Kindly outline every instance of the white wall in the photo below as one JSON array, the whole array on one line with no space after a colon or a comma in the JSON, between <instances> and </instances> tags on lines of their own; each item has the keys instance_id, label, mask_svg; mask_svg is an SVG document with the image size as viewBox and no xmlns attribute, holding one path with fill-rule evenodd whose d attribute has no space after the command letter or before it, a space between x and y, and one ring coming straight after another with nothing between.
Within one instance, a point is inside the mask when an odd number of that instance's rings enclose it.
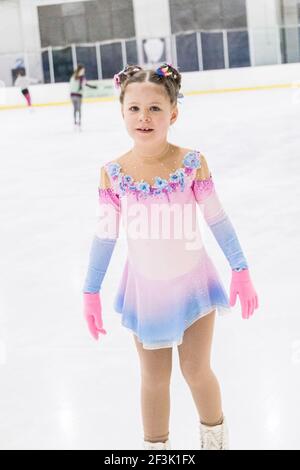
<instances>
[{"instance_id":1,"label":"white wall","mask_svg":"<svg viewBox=\"0 0 300 470\"><path fill-rule=\"evenodd\" d=\"M30 75L41 80L42 78L42 70L40 50L40 38L38 24L37 8L34 1L30 0L5 0L0 2L0 81L3 81L8 86L12 85L11 69L13 69L17 59L23 59L26 68Z\"/></svg>"},{"instance_id":2,"label":"white wall","mask_svg":"<svg viewBox=\"0 0 300 470\"><path fill-rule=\"evenodd\" d=\"M19 0L4 0L0 2L0 53L7 53L19 51L22 46L22 41L21 26L19 10Z\"/></svg>"},{"instance_id":3,"label":"white wall","mask_svg":"<svg viewBox=\"0 0 300 470\"><path fill-rule=\"evenodd\" d=\"M290 62L299 62L299 43L298 28L292 27L287 29L286 34L286 40L287 60ZM283 21L285 25L298 25L298 18L297 5L295 0L284 0L283 5Z\"/></svg>"},{"instance_id":4,"label":"white wall","mask_svg":"<svg viewBox=\"0 0 300 470\"><path fill-rule=\"evenodd\" d=\"M159 50L161 46L157 45L151 38L157 38L157 43L159 38L170 37L171 33L171 26L169 6L169 0L133 0L134 16L136 37L144 39L150 38L148 45L149 50ZM169 39L166 40L166 61L171 62L171 43ZM138 62L143 64L143 52L141 43L138 43ZM161 62L160 58L147 64L153 66Z\"/></svg>"},{"instance_id":5,"label":"white wall","mask_svg":"<svg viewBox=\"0 0 300 470\"><path fill-rule=\"evenodd\" d=\"M167 36L171 34L171 30L169 6L169 1L167 0L146 0L133 0L134 14L135 22L136 36L145 38Z\"/></svg>"},{"instance_id":6,"label":"white wall","mask_svg":"<svg viewBox=\"0 0 300 470\"><path fill-rule=\"evenodd\" d=\"M267 66L253 67L208 71L183 73L182 86L182 90L183 94L190 92L197 91L220 90L232 88L245 88L261 86L296 84L300 85L300 63L296 64L274 65ZM59 84L35 85L30 88L34 104L43 104L52 103L69 102L69 83L57 83ZM24 99L19 89L11 87L0 90L0 109L9 106L20 105L24 105ZM110 85L112 85L112 80L106 80L101 82Z\"/></svg>"},{"instance_id":7,"label":"white wall","mask_svg":"<svg viewBox=\"0 0 300 470\"><path fill-rule=\"evenodd\" d=\"M283 0L283 9L284 21L288 24L296 24L298 23L297 4L297 0Z\"/></svg>"},{"instance_id":8,"label":"white wall","mask_svg":"<svg viewBox=\"0 0 300 470\"><path fill-rule=\"evenodd\" d=\"M0 81L4 81L7 84L11 84L11 78L10 71L16 59L20 56L19 51L22 50L22 40L20 19L19 10L19 0L5 0L0 2Z\"/></svg>"},{"instance_id":9,"label":"white wall","mask_svg":"<svg viewBox=\"0 0 300 470\"><path fill-rule=\"evenodd\" d=\"M37 6L41 6L57 4L66 3L72 3L84 1L91 1L89 0L33 0L33 3ZM110 0L106 0L108 1Z\"/></svg>"},{"instance_id":10,"label":"white wall","mask_svg":"<svg viewBox=\"0 0 300 470\"><path fill-rule=\"evenodd\" d=\"M280 19L279 0L246 0L247 13L247 17L250 39L250 51L253 65L264 65L280 63L280 40L278 26L280 23Z\"/></svg>"},{"instance_id":11,"label":"white wall","mask_svg":"<svg viewBox=\"0 0 300 470\"><path fill-rule=\"evenodd\" d=\"M42 81L43 77L41 58L40 50L41 48L40 36L37 9L33 0L19 0L20 4L20 14L22 27L23 39L23 47L25 51L25 57L24 57L26 69L28 70L30 76L34 77Z\"/></svg>"},{"instance_id":12,"label":"white wall","mask_svg":"<svg viewBox=\"0 0 300 470\"><path fill-rule=\"evenodd\" d=\"M38 24L37 6L81 0L0 0L0 80L8 86L12 85L11 76L11 70L14 66L17 58L23 58L30 75L35 78L42 79L42 68L40 51L40 40ZM279 33L276 28L281 23L280 19L279 0L246 0L248 21L248 25L250 29L250 51L253 64L258 65L280 63L280 52ZM137 37L160 37L170 35L171 31L169 5L168 0L133 0L136 31ZM295 30L291 30L287 36L287 42L288 60L292 62L299 60L299 41ZM285 0L285 21L290 24L296 22L295 0ZM170 53L171 45L167 42L167 60L170 61ZM143 52L139 49L139 61Z\"/></svg>"}]
</instances>

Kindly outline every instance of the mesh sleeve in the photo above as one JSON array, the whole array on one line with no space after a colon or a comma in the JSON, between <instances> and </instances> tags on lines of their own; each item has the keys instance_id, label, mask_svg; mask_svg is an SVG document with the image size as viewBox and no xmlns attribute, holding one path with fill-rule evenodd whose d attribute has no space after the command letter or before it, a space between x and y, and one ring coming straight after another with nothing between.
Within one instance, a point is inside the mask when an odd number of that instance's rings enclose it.
<instances>
[{"instance_id":1,"label":"mesh sleeve","mask_svg":"<svg viewBox=\"0 0 300 470\"><path fill-rule=\"evenodd\" d=\"M88 267L83 289L83 292L90 293L95 293L100 291L102 283L109 265L115 246L117 240L119 236L120 216L120 205L119 196L115 193L111 187L109 178L104 167L101 167L100 181L98 189L98 214L95 234L91 244Z\"/></svg>"},{"instance_id":2,"label":"mesh sleeve","mask_svg":"<svg viewBox=\"0 0 300 470\"><path fill-rule=\"evenodd\" d=\"M192 186L193 191L195 198L199 205L205 220L233 270L239 271L248 268L248 264L242 250L241 246L234 228L222 205L216 190L214 182L205 157L201 154L201 165L197 170Z\"/></svg>"}]
</instances>

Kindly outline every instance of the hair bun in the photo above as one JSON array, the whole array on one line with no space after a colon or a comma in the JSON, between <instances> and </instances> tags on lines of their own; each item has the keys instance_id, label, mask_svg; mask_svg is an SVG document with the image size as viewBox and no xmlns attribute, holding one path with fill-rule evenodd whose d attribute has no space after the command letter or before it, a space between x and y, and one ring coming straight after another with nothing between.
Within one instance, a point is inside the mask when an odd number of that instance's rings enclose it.
<instances>
[{"instance_id":1,"label":"hair bun","mask_svg":"<svg viewBox=\"0 0 300 470\"><path fill-rule=\"evenodd\" d=\"M114 75L114 79L115 87L118 88L129 78L139 71L143 70L140 66L136 65L131 65L127 64L120 72Z\"/></svg>"},{"instance_id":2,"label":"hair bun","mask_svg":"<svg viewBox=\"0 0 300 470\"><path fill-rule=\"evenodd\" d=\"M127 85L133 83L142 83L147 82L154 83L164 88L169 97L172 104L176 103L178 99L182 98L184 96L179 91L181 87L181 81L182 77L179 71L174 67L166 62L156 69L152 68L143 69L141 66L134 64L128 64L118 73L114 75L114 82L116 88L120 89L119 100L123 105L125 92Z\"/></svg>"},{"instance_id":3,"label":"hair bun","mask_svg":"<svg viewBox=\"0 0 300 470\"><path fill-rule=\"evenodd\" d=\"M179 90L181 86L181 75L176 68L172 66L172 65L165 62L161 66L156 69L155 73L159 76L172 79L176 84L178 88Z\"/></svg>"}]
</instances>

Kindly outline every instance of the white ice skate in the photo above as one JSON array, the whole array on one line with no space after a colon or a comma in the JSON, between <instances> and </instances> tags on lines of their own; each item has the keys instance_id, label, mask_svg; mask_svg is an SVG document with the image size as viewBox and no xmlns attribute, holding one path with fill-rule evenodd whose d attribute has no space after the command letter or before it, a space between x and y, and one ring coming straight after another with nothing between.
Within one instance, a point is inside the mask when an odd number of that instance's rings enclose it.
<instances>
[{"instance_id":1,"label":"white ice skate","mask_svg":"<svg viewBox=\"0 0 300 470\"><path fill-rule=\"evenodd\" d=\"M169 439L165 442L154 442L156 443L143 440L143 450L170 450L171 448L170 441Z\"/></svg>"},{"instance_id":2,"label":"white ice skate","mask_svg":"<svg viewBox=\"0 0 300 470\"><path fill-rule=\"evenodd\" d=\"M200 423L200 450L229 450L229 438L226 418L223 415L223 423L219 425L213 426L208 426Z\"/></svg>"},{"instance_id":3,"label":"white ice skate","mask_svg":"<svg viewBox=\"0 0 300 470\"><path fill-rule=\"evenodd\" d=\"M75 122L74 125L74 131L77 132L81 132L82 130L81 123L79 122Z\"/></svg>"}]
</instances>

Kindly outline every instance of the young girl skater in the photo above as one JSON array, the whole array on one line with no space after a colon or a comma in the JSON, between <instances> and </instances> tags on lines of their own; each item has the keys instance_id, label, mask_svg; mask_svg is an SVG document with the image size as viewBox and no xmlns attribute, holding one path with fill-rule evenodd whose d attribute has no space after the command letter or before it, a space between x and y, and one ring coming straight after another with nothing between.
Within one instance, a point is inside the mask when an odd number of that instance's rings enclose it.
<instances>
[{"instance_id":1,"label":"young girl skater","mask_svg":"<svg viewBox=\"0 0 300 470\"><path fill-rule=\"evenodd\" d=\"M258 307L258 298L250 277L248 265L234 229L220 202L206 158L198 149L183 148L166 141L169 128L178 118L177 100L181 83L181 74L168 63L155 70L143 70L140 66L128 65L115 76L115 83L120 89L121 110L127 131L134 143L128 152L101 167L98 192L100 215L91 247L88 269L83 289L84 314L90 331L96 340L100 333L106 334L102 320L100 290L119 232L120 215L122 215L128 243L128 254L114 304L115 310L121 314L122 324L132 332L140 363L141 375L141 405L144 433L143 446L145 450L172 449L169 437L170 389L173 344L177 345L182 373L189 386L199 415L200 449L229 449L227 423L223 413L219 383L210 366L211 347L216 310L220 314L229 313L239 295L243 319L249 319ZM202 242L197 219L197 203L201 208L204 218L227 259L231 269L230 300L227 295L216 269Z\"/></svg>"},{"instance_id":2,"label":"young girl skater","mask_svg":"<svg viewBox=\"0 0 300 470\"><path fill-rule=\"evenodd\" d=\"M97 86L92 85L88 83L85 77L85 69L82 64L78 64L77 68L72 75L70 79L70 95L73 106L73 110L74 122L75 128L81 128L81 111L83 90L84 86L86 86L93 89L97 89Z\"/></svg>"},{"instance_id":3,"label":"young girl skater","mask_svg":"<svg viewBox=\"0 0 300 470\"><path fill-rule=\"evenodd\" d=\"M32 83L37 83L40 81L36 79L28 77L23 70L18 73L18 74L16 79L14 85L21 88L21 92L25 98L27 103L28 107L32 106L31 94L30 96L29 85Z\"/></svg>"}]
</instances>

